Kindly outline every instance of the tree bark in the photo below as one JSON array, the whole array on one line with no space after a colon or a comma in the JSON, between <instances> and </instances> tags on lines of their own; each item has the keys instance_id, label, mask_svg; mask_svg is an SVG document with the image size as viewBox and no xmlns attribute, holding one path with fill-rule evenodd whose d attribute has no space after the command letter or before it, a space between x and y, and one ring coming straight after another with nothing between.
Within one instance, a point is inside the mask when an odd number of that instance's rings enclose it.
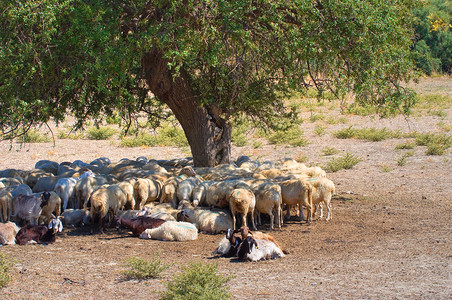
<instances>
[{"instance_id":1,"label":"tree bark","mask_svg":"<svg viewBox=\"0 0 452 300\"><path fill-rule=\"evenodd\" d=\"M225 119L220 116L220 112L213 106L206 107L198 105L198 97L189 84L189 78L182 69L179 76L173 78L173 74L168 67L168 62L157 48L152 48L142 59L142 65L145 78L152 92L158 100L168 105L181 125L184 131L191 149L195 166L213 166L225 163L229 163L231 158L231 126Z\"/></svg>"}]
</instances>

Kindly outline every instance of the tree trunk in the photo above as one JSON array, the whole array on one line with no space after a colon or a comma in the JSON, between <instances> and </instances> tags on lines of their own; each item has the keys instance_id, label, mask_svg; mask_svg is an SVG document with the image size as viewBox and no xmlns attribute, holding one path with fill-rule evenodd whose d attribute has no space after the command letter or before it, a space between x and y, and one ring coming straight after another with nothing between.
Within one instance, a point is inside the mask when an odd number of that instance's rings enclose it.
<instances>
[{"instance_id":1,"label":"tree trunk","mask_svg":"<svg viewBox=\"0 0 452 300\"><path fill-rule=\"evenodd\" d=\"M225 163L229 163L231 158L231 126L225 119L221 118L220 114L215 107L205 107L198 104L198 97L189 85L188 77L181 69L181 74L173 79L171 70L168 68L167 61L159 50L155 48L143 56L142 65L145 78L152 92L159 100L168 105L181 125L184 131L191 149L195 166L213 166Z\"/></svg>"}]
</instances>

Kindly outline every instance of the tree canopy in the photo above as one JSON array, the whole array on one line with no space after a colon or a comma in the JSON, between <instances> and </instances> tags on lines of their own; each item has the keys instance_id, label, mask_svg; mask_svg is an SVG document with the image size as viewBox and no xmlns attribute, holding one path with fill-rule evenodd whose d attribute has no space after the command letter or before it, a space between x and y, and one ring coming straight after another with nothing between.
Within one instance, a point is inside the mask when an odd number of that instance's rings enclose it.
<instances>
[{"instance_id":1,"label":"tree canopy","mask_svg":"<svg viewBox=\"0 0 452 300\"><path fill-rule=\"evenodd\" d=\"M230 161L230 120L244 114L263 124L274 125L279 118L292 116L283 101L285 96L295 91L303 92L312 87L317 88L320 98L325 91L333 92L338 99L343 99L352 90L355 101L376 106L382 110L401 110L406 112L413 103L413 93L400 85L412 77L413 59L410 49L413 35L411 10L417 2L413 0L386 1L380 0L255 1L235 0L216 1L204 0L147 1L143 0L33 0L21 1L5 0L0 3L0 67L0 128L3 138L10 138L34 125L52 120L60 123L69 114L74 115L80 127L89 119L99 119L117 110L126 122L144 112L156 125L170 113L168 107L181 124L191 147L196 165L212 165Z\"/></svg>"}]
</instances>

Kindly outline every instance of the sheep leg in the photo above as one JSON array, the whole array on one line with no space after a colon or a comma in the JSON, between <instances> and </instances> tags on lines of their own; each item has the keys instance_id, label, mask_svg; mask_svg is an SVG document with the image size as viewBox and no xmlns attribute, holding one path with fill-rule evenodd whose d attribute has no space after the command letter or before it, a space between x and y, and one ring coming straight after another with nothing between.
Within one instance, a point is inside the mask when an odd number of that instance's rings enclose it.
<instances>
[{"instance_id":1,"label":"sheep leg","mask_svg":"<svg viewBox=\"0 0 452 300\"><path fill-rule=\"evenodd\" d=\"M274 217L273 212L271 209L269 213L268 213L270 217L270 230L274 230Z\"/></svg>"},{"instance_id":2,"label":"sheep leg","mask_svg":"<svg viewBox=\"0 0 452 300\"><path fill-rule=\"evenodd\" d=\"M251 216L252 226L253 230L257 230L254 220L254 209L252 209L251 212Z\"/></svg>"},{"instance_id":3,"label":"sheep leg","mask_svg":"<svg viewBox=\"0 0 452 300\"><path fill-rule=\"evenodd\" d=\"M332 210L331 203L329 203L326 205L327 209L327 214L326 221L328 221L332 219Z\"/></svg>"},{"instance_id":4,"label":"sheep leg","mask_svg":"<svg viewBox=\"0 0 452 300\"><path fill-rule=\"evenodd\" d=\"M322 203L318 203L315 207L316 209L314 210L314 214L313 214L315 217L315 214L317 207L320 207L320 214L319 219L322 219L323 217L323 207Z\"/></svg>"},{"instance_id":5,"label":"sheep leg","mask_svg":"<svg viewBox=\"0 0 452 300\"><path fill-rule=\"evenodd\" d=\"M236 226L236 213L233 209L232 213L233 223L233 229L235 232Z\"/></svg>"}]
</instances>

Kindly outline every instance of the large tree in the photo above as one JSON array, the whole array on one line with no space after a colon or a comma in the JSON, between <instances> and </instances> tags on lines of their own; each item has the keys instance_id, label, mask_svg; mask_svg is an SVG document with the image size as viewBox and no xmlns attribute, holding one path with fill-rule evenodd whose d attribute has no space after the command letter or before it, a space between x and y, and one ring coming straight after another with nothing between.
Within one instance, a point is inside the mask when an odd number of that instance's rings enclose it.
<instances>
[{"instance_id":1,"label":"large tree","mask_svg":"<svg viewBox=\"0 0 452 300\"><path fill-rule=\"evenodd\" d=\"M315 87L320 95L328 90L342 100L351 92L356 102L374 105L383 110L407 110L413 102L413 94L400 85L410 79L412 67L410 52L412 31L410 10L415 0L386 1L382 0L331 0L303 1L271 0L252 1L246 0L159 0L29 0L25 1L3 0L0 4L0 112L0 127L4 138L10 138L34 125L51 120L60 122L69 114L73 114L81 127L86 120L96 119L118 110L125 120L131 120L144 111L156 124L171 110L184 130L197 166L210 166L229 162L231 153L231 119L244 115L270 127L279 117L287 117L291 112L284 107L284 97L293 92Z\"/></svg>"}]
</instances>

